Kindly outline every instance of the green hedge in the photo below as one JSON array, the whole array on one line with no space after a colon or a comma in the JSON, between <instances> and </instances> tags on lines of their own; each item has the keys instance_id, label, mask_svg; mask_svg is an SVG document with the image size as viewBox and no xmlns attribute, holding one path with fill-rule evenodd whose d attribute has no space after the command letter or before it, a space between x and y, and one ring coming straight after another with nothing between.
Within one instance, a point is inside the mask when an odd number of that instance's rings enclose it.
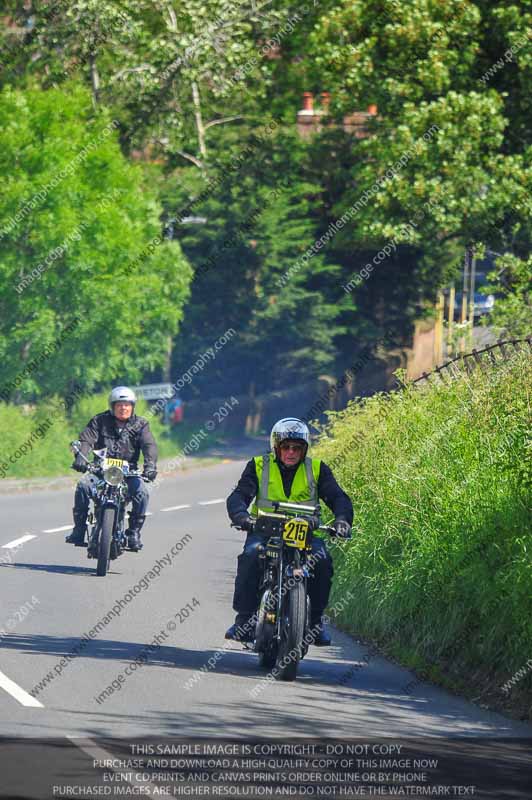
<instances>
[{"instance_id":1,"label":"green hedge","mask_svg":"<svg viewBox=\"0 0 532 800\"><path fill-rule=\"evenodd\" d=\"M68 474L72 458L68 445L72 440L77 438L91 417L107 408L107 394L83 397L66 413L64 405L59 399L53 399L48 402L29 407L0 404L0 433L2 445L0 456L0 479L44 477ZM160 458L177 456L195 430L187 423L175 427L171 430L155 415L149 415L150 426L158 444ZM146 415L147 405L143 400L137 404L137 414ZM209 436L202 440L198 449L204 449L213 439Z\"/></svg>"},{"instance_id":2,"label":"green hedge","mask_svg":"<svg viewBox=\"0 0 532 800\"><path fill-rule=\"evenodd\" d=\"M354 540L335 556L335 588L331 602L351 591L353 598L338 620L349 630L380 642L402 660L431 677L452 673L460 687L476 681L497 687L513 676L532 656L532 553L531 526L532 446L531 442L532 358L523 352L504 364L447 382L411 385L399 392L351 402L346 410L332 414L316 451L331 466L353 501L355 512ZM511 690L532 703L532 669Z\"/></svg>"}]
</instances>

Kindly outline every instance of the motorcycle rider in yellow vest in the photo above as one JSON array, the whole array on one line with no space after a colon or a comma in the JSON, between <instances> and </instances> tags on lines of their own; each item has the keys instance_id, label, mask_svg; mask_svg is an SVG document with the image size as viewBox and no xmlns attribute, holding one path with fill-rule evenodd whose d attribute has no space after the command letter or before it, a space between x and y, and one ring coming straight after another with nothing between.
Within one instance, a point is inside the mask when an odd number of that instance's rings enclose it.
<instances>
[{"instance_id":1,"label":"motorcycle rider in yellow vest","mask_svg":"<svg viewBox=\"0 0 532 800\"><path fill-rule=\"evenodd\" d=\"M335 514L334 526L339 536L349 536L353 519L352 501L337 483L330 468L322 460L307 457L310 438L308 427L300 419L289 417L280 420L273 426L270 437L271 452L254 458L247 464L236 487L227 500L227 509L231 522L248 531L243 551L239 557L232 608L237 612L235 623L226 631L225 638L252 642L255 625L253 617L259 605L259 584L260 578L259 547L263 542L262 536L253 533L253 523L259 509L270 510L272 501L286 501L317 505L320 498ZM315 560L308 587L311 604L310 627L315 630L314 645L327 647L332 641L322 622L322 615L327 605L333 576L333 564L323 539L314 535L312 549ZM313 529L319 526L319 518L313 518ZM255 497L250 515L248 508Z\"/></svg>"}]
</instances>

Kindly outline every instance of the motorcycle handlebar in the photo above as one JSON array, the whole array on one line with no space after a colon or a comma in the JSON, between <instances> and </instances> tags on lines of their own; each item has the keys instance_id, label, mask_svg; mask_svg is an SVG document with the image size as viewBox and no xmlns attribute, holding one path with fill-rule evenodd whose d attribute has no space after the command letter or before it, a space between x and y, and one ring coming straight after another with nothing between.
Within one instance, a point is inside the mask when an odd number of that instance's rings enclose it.
<instances>
[{"instance_id":1,"label":"motorcycle handlebar","mask_svg":"<svg viewBox=\"0 0 532 800\"><path fill-rule=\"evenodd\" d=\"M334 527L326 525L322 525L316 530L329 533L329 536L347 540L352 538L352 534L350 530L348 536L339 535Z\"/></svg>"},{"instance_id":2,"label":"motorcycle handlebar","mask_svg":"<svg viewBox=\"0 0 532 800\"><path fill-rule=\"evenodd\" d=\"M75 453L76 456L81 455L87 466L87 471L91 472L95 474L102 471L102 467L101 466L90 461L88 457L83 454L79 446L79 442L76 440L70 443L71 450ZM149 482L149 479L145 477L142 470L138 469L136 470L129 470L127 477L141 477L144 482Z\"/></svg>"},{"instance_id":3,"label":"motorcycle handlebar","mask_svg":"<svg viewBox=\"0 0 532 800\"><path fill-rule=\"evenodd\" d=\"M103 472L102 466L87 461L87 468L86 472L88 472L97 476L101 476ZM146 483L150 482L148 478L143 474L142 470L131 470L126 477L139 477Z\"/></svg>"},{"instance_id":4,"label":"motorcycle handlebar","mask_svg":"<svg viewBox=\"0 0 532 800\"><path fill-rule=\"evenodd\" d=\"M337 533L336 529L332 526L325 525L321 525L313 532L319 531L328 533L330 536L347 540L352 538L351 530L348 536L341 536ZM243 531L250 532L254 532L255 523L253 523L253 526L250 531L248 528L244 528L232 522L230 527Z\"/></svg>"}]
</instances>

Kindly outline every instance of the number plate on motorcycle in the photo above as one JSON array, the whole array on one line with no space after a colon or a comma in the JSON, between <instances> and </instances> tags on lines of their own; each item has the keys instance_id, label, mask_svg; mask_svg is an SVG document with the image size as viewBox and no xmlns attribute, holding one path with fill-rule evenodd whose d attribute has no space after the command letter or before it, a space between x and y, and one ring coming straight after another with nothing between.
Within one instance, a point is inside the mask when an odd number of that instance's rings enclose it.
<instances>
[{"instance_id":1,"label":"number plate on motorcycle","mask_svg":"<svg viewBox=\"0 0 532 800\"><path fill-rule=\"evenodd\" d=\"M306 547L306 543L309 526L307 521L299 519L293 519L286 522L283 529L283 539L286 545L300 549L304 549Z\"/></svg>"},{"instance_id":2,"label":"number plate on motorcycle","mask_svg":"<svg viewBox=\"0 0 532 800\"><path fill-rule=\"evenodd\" d=\"M123 466L126 462L125 461L121 459L111 458L106 458L104 464L104 468L114 467L118 467L122 468Z\"/></svg>"}]
</instances>

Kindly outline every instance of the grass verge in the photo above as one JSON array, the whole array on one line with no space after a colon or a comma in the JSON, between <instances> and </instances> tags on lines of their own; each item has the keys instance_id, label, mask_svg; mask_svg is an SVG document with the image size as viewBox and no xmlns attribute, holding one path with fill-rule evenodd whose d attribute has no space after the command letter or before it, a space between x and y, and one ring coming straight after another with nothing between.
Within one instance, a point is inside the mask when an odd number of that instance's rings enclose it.
<instances>
[{"instance_id":1,"label":"grass verge","mask_svg":"<svg viewBox=\"0 0 532 800\"><path fill-rule=\"evenodd\" d=\"M531 527L532 441L531 436L532 358L521 352L505 363L448 382L407 388L400 392L352 402L346 410L332 414L315 452L334 468L335 474L354 502L355 523L353 540L335 560L336 579L331 605L350 590L354 597L337 620L344 629L379 643L383 650L424 677L524 719L532 718L532 646L532 546Z\"/></svg>"},{"instance_id":2,"label":"grass verge","mask_svg":"<svg viewBox=\"0 0 532 800\"><path fill-rule=\"evenodd\" d=\"M73 458L68 446L71 441L77 438L91 417L107 408L107 394L82 397L67 413L62 403L57 399L31 407L17 406L0 403L0 432L2 447L0 458L0 478L23 478L52 477L68 474ZM136 414L147 417L158 446L160 459L178 457L186 443L190 443L190 452L201 452L213 443L213 434L207 434L194 440L195 428L184 423L171 429L162 423L158 416L150 414L146 403L142 400L137 403Z\"/></svg>"}]
</instances>

